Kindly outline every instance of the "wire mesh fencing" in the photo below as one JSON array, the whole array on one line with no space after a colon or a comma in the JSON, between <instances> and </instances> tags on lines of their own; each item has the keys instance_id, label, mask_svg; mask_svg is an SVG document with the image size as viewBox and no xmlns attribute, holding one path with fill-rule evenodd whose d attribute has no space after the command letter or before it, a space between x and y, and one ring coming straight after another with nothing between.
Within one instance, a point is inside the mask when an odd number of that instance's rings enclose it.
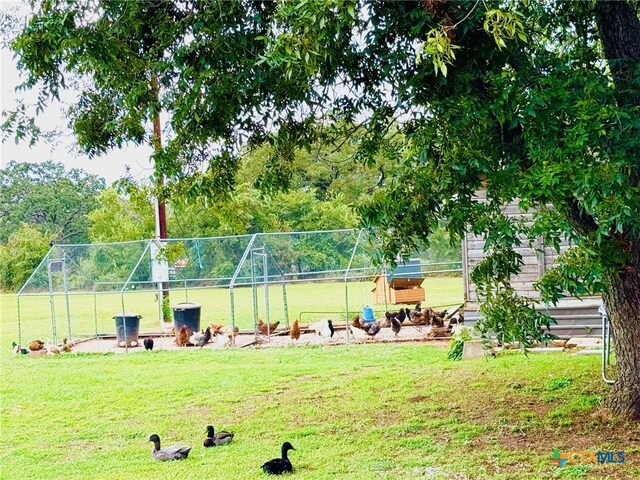
<instances>
[{"instance_id":1,"label":"wire mesh fencing","mask_svg":"<svg viewBox=\"0 0 640 480\"><path fill-rule=\"evenodd\" d=\"M330 316L337 324L345 324L365 306L371 306L379 316L398 302L393 297L395 287L407 282L418 285L429 276L461 275L460 262L427 264L418 257L394 268L375 265L377 239L365 231L349 229L328 231L275 233L203 238L194 238L77 245L54 245L18 293L17 321L19 339L46 337L59 344L63 337L80 339L114 334L114 316L132 314L140 316L140 332L158 332L169 328L177 306L185 301L199 306L201 329L213 323L234 327L260 337L259 323L276 324L279 331L287 330L294 318L306 325Z\"/></svg>"}]
</instances>

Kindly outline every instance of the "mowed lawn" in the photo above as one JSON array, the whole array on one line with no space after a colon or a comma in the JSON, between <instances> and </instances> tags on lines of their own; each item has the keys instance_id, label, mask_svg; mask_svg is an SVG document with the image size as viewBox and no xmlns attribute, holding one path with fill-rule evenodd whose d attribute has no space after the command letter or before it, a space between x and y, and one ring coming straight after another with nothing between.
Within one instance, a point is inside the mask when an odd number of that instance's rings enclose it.
<instances>
[{"instance_id":1,"label":"mowed lawn","mask_svg":"<svg viewBox=\"0 0 640 480\"><path fill-rule=\"evenodd\" d=\"M298 449L290 453L297 479L453 479L640 478L638 425L610 418L600 407L608 388L599 378L599 357L541 354L526 357L519 353L500 355L495 359L454 362L446 360L446 348L421 344L378 344L331 347L289 347L264 349L159 351L112 355L61 355L53 357L11 356L8 345L2 353L0 465L2 479L241 479L266 478L259 466L279 453L280 444L287 439ZM555 449L625 451L624 464L565 466L559 469L549 458ZM158 433L165 444L186 443L194 447L187 461L162 463L151 460L148 439L149 434ZM201 446L207 424L237 433L232 445L207 450Z\"/></svg>"},{"instance_id":2,"label":"mowed lawn","mask_svg":"<svg viewBox=\"0 0 640 480\"><path fill-rule=\"evenodd\" d=\"M124 311L142 315L140 328L142 332L159 331L160 325L156 291L138 291L124 294L68 295L72 338L93 337L96 333L116 333L113 316ZM323 316L343 322L346 303L344 282L326 283L287 284L286 295L289 319L299 318L302 324L308 324ZM186 301L195 302L201 305L201 327L213 322L230 325L231 305L229 290L221 288L210 289L177 290L170 293L171 305ZM45 341L48 337L52 337L51 304L48 296L20 296L20 319L23 343L38 337ZM423 305L436 307L458 305L463 302L463 277L428 277L423 283L426 299ZM347 291L350 314L360 313L365 305L373 305L377 315L382 316L386 309L393 310L400 306L377 304L372 304L374 282L349 282ZM1 321L2 336L7 339L17 339L18 329L17 295L0 293ZM251 288L235 288L235 324L243 329L252 329L254 325L253 292ZM58 344L67 334L67 300L64 295L57 295L53 298ZM284 311L283 292L281 286L270 286L268 299L271 323L278 320L284 325ZM256 297L259 317L266 319L265 293L263 288L258 288Z\"/></svg>"}]
</instances>

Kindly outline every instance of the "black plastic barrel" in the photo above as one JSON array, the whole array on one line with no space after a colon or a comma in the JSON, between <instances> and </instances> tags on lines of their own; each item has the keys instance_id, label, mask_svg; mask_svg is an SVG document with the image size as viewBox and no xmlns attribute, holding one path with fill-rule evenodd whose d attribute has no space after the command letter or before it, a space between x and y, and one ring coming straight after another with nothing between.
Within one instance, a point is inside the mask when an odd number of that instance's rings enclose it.
<instances>
[{"instance_id":1,"label":"black plastic barrel","mask_svg":"<svg viewBox=\"0 0 640 480\"><path fill-rule=\"evenodd\" d=\"M187 302L172 305L175 330L178 331L183 324L186 325L189 335L190 335L194 332L200 331L200 320L201 306L198 304Z\"/></svg>"},{"instance_id":2,"label":"black plastic barrel","mask_svg":"<svg viewBox=\"0 0 640 480\"><path fill-rule=\"evenodd\" d=\"M117 345L121 347L127 346L132 347L138 346L139 342L138 340L140 320L143 317L139 314L126 312L122 314L117 314L113 317L115 320ZM125 322L126 324L126 333L125 330Z\"/></svg>"}]
</instances>

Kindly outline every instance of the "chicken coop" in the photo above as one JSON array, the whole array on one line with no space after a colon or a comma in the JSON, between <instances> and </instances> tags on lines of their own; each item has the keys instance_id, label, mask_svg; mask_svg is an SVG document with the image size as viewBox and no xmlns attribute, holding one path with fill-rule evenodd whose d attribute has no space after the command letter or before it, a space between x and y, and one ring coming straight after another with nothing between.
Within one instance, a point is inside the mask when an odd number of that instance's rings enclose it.
<instances>
[{"instance_id":1,"label":"chicken coop","mask_svg":"<svg viewBox=\"0 0 640 480\"><path fill-rule=\"evenodd\" d=\"M421 286L425 278L422 272L420 259L411 259L393 268L388 268L387 271L374 277L375 286L372 290L374 303L409 304L414 304L425 300L425 289Z\"/></svg>"},{"instance_id":2,"label":"chicken coop","mask_svg":"<svg viewBox=\"0 0 640 480\"><path fill-rule=\"evenodd\" d=\"M140 318L140 335L162 335L171 329L176 304L186 302L200 305L200 329L216 323L259 339L261 321L275 326L271 330L286 331L294 317L306 324L330 314L339 324L368 303L368 281L375 272L371 243L364 231L347 229L330 231L271 233L221 237L172 239L74 245L54 244L18 293L16 322L19 341L36 338L50 339L52 343L60 343L63 337L84 341L97 338L115 338L117 326L113 318Z\"/></svg>"}]
</instances>

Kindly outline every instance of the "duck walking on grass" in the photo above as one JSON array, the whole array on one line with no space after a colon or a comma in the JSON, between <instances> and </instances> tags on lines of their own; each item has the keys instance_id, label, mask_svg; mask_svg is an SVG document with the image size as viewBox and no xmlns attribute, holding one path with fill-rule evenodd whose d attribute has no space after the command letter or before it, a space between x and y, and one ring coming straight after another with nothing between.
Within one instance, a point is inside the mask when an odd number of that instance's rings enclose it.
<instances>
[{"instance_id":1,"label":"duck walking on grass","mask_svg":"<svg viewBox=\"0 0 640 480\"><path fill-rule=\"evenodd\" d=\"M293 468L292 464L288 458L287 453L290 450L296 450L289 442L284 442L281 448L281 458L275 458L269 461L264 463L261 467L265 473L272 475L280 475L285 473L289 473L293 472Z\"/></svg>"},{"instance_id":2,"label":"duck walking on grass","mask_svg":"<svg viewBox=\"0 0 640 480\"><path fill-rule=\"evenodd\" d=\"M160 438L157 434L153 434L149 437L149 441L154 443L154 448L152 451L152 458L161 461L167 461L184 459L188 457L191 447L183 445L177 445L161 448Z\"/></svg>"},{"instance_id":3,"label":"duck walking on grass","mask_svg":"<svg viewBox=\"0 0 640 480\"><path fill-rule=\"evenodd\" d=\"M207 428L207 437L204 441L203 445L208 448L209 447L226 445L230 443L233 439L234 435L232 432L221 431L216 434L213 426L209 425Z\"/></svg>"}]
</instances>

